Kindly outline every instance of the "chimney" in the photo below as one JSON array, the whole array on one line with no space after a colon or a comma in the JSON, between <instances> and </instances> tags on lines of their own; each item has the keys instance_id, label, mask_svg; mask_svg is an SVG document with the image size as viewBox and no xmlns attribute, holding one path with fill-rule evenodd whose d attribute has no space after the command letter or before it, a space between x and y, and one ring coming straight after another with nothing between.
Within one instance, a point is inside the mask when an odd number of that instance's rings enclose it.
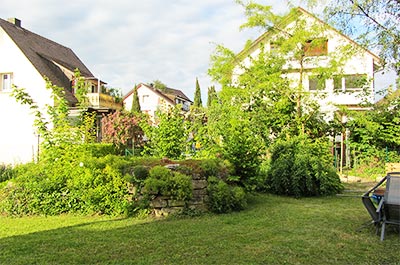
<instances>
[{"instance_id":1,"label":"chimney","mask_svg":"<svg viewBox=\"0 0 400 265\"><path fill-rule=\"evenodd\" d=\"M21 27L21 20L20 20L16 18L8 18L8 19L7 21L19 27Z\"/></svg>"}]
</instances>

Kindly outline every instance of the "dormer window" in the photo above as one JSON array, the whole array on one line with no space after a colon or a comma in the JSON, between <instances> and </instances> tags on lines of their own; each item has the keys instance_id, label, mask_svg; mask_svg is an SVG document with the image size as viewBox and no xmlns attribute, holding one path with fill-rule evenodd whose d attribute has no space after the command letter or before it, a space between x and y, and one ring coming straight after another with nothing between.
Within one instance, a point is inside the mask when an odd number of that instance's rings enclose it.
<instances>
[{"instance_id":1,"label":"dormer window","mask_svg":"<svg viewBox=\"0 0 400 265\"><path fill-rule=\"evenodd\" d=\"M12 89L12 73L0 73L0 91L3 92L10 92Z\"/></svg>"},{"instance_id":2,"label":"dormer window","mask_svg":"<svg viewBox=\"0 0 400 265\"><path fill-rule=\"evenodd\" d=\"M318 39L308 40L305 42L304 47L304 52L305 56L320 56L327 55L328 53L328 41L327 39L319 38Z\"/></svg>"}]
</instances>

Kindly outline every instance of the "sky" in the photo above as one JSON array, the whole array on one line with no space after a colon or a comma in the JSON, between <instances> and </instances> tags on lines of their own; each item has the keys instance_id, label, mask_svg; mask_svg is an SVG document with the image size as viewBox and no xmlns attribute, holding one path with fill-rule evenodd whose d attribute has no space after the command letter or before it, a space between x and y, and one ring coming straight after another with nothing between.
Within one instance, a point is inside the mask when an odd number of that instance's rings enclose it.
<instances>
[{"instance_id":1,"label":"sky","mask_svg":"<svg viewBox=\"0 0 400 265\"><path fill-rule=\"evenodd\" d=\"M96 77L107 83L109 87L121 89L123 95L129 92L135 84L150 83L158 79L169 87L182 90L193 101L196 77L199 81L203 102L206 100L208 87L214 84L207 74L210 63L210 56L218 43L236 52L241 50L248 39L254 39L263 33L255 30L242 30L238 29L245 21L244 9L233 0L148 0L144 1L132 0L75 0L65 1L43 0L2 0L0 17L4 19L15 17L22 21L22 27L49 39L71 48ZM273 6L273 11L280 14L288 11L288 0L266 0L257 2ZM378 83L383 87L390 85L392 76L385 74Z\"/></svg>"}]
</instances>

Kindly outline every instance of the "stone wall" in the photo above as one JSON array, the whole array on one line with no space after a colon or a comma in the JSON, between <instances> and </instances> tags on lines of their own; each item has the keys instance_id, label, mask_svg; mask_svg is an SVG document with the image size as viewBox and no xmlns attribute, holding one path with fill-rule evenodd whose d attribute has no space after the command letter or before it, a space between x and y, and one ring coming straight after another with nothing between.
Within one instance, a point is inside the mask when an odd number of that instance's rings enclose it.
<instances>
[{"instance_id":1,"label":"stone wall","mask_svg":"<svg viewBox=\"0 0 400 265\"><path fill-rule=\"evenodd\" d=\"M155 215L159 217L164 216L182 211L186 207L196 210L203 211L207 211L207 207L206 203L207 199L207 189L208 183L206 177L201 176L198 174L193 174L192 179L193 195L191 200L187 202L174 200L167 196L157 196L151 201L150 205Z\"/></svg>"}]
</instances>

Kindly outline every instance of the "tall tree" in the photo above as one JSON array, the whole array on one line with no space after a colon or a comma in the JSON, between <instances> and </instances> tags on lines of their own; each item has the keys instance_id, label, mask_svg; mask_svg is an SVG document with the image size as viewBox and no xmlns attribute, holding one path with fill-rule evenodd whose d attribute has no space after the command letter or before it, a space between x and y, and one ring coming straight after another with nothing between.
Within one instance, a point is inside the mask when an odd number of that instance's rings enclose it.
<instances>
[{"instance_id":1,"label":"tall tree","mask_svg":"<svg viewBox=\"0 0 400 265\"><path fill-rule=\"evenodd\" d=\"M246 9L247 22L242 25L241 28L260 28L268 32L272 35L269 46L273 47L273 55L282 58L290 58L283 67L283 71L287 73L290 72L298 76L290 80L292 89L287 90L289 99L296 104L296 114L295 119L298 128L298 132L302 134L308 131L306 127L308 122L315 117L319 107L316 101L320 99L310 95L304 87L304 80L306 76L315 76L319 83L324 85L326 79L332 78L334 74L338 74L345 62L355 50L351 45L343 45L336 48L336 52L327 52L327 40L324 36L328 28L326 24L322 23L317 19L310 19L309 15L305 14L297 8L293 8L288 15L283 16L279 16L273 13L270 6L266 6L252 2L246 5L241 1L236 1ZM328 62L321 64L325 67L319 67L322 61ZM314 66L310 73L310 65ZM319 97L324 97L321 93ZM260 49L263 49L262 44Z\"/></svg>"},{"instance_id":2,"label":"tall tree","mask_svg":"<svg viewBox=\"0 0 400 265\"><path fill-rule=\"evenodd\" d=\"M398 76L400 75L400 0L339 0L332 1L325 8L326 19L350 36L365 47L371 50L377 50L380 56L384 61L386 65L395 70Z\"/></svg>"},{"instance_id":3,"label":"tall tree","mask_svg":"<svg viewBox=\"0 0 400 265\"><path fill-rule=\"evenodd\" d=\"M215 86L210 86L208 89L207 106L208 107L209 107L214 103L212 102L216 102L218 99L217 92L216 94Z\"/></svg>"},{"instance_id":4,"label":"tall tree","mask_svg":"<svg viewBox=\"0 0 400 265\"><path fill-rule=\"evenodd\" d=\"M222 46L217 46L216 53L211 56L212 65L209 72L213 79L221 83L222 91L231 90L233 86L237 88L232 95L235 101L241 100L240 104L253 113L252 119L256 127L264 126L258 130L263 133L263 137L266 141L271 133L296 135L313 132L312 128L323 122L317 101L316 93L311 95L305 87L303 81L306 76L317 76L318 82L325 83L326 79L331 78L335 74L340 71L340 67L348 57L349 52L344 52L344 46L335 53L324 53L322 57L309 54L320 47L326 47L320 51L327 51L326 40L320 36L326 31L326 25L315 19L316 23L310 23L309 17L298 9L293 9L287 16L280 16L273 14L271 7L255 3L245 4L241 1L236 1L246 9L247 22L240 28L261 28L269 33L270 38L265 41L270 43L257 42L256 46L246 45L241 53L237 55ZM247 53L251 47L259 51L257 56ZM321 59L326 67L315 67L310 70L310 65L318 66ZM322 98L324 93L318 93Z\"/></svg>"},{"instance_id":5,"label":"tall tree","mask_svg":"<svg viewBox=\"0 0 400 265\"><path fill-rule=\"evenodd\" d=\"M199 83L198 78L196 78L196 85L194 97L194 101L193 106L198 108L201 107L202 107L201 91Z\"/></svg>"},{"instance_id":6,"label":"tall tree","mask_svg":"<svg viewBox=\"0 0 400 265\"><path fill-rule=\"evenodd\" d=\"M132 101L131 112L135 114L141 112L141 110L138 94L138 88L135 84L133 91L133 97Z\"/></svg>"},{"instance_id":7,"label":"tall tree","mask_svg":"<svg viewBox=\"0 0 400 265\"><path fill-rule=\"evenodd\" d=\"M171 159L176 159L181 157L184 151L187 138L186 129L186 123L183 116L181 114L181 109L177 106L174 107L165 112L157 111L156 120L155 119L156 126L152 126L150 123L141 124L145 134L148 139L145 146L145 151L157 157L167 157Z\"/></svg>"}]
</instances>

